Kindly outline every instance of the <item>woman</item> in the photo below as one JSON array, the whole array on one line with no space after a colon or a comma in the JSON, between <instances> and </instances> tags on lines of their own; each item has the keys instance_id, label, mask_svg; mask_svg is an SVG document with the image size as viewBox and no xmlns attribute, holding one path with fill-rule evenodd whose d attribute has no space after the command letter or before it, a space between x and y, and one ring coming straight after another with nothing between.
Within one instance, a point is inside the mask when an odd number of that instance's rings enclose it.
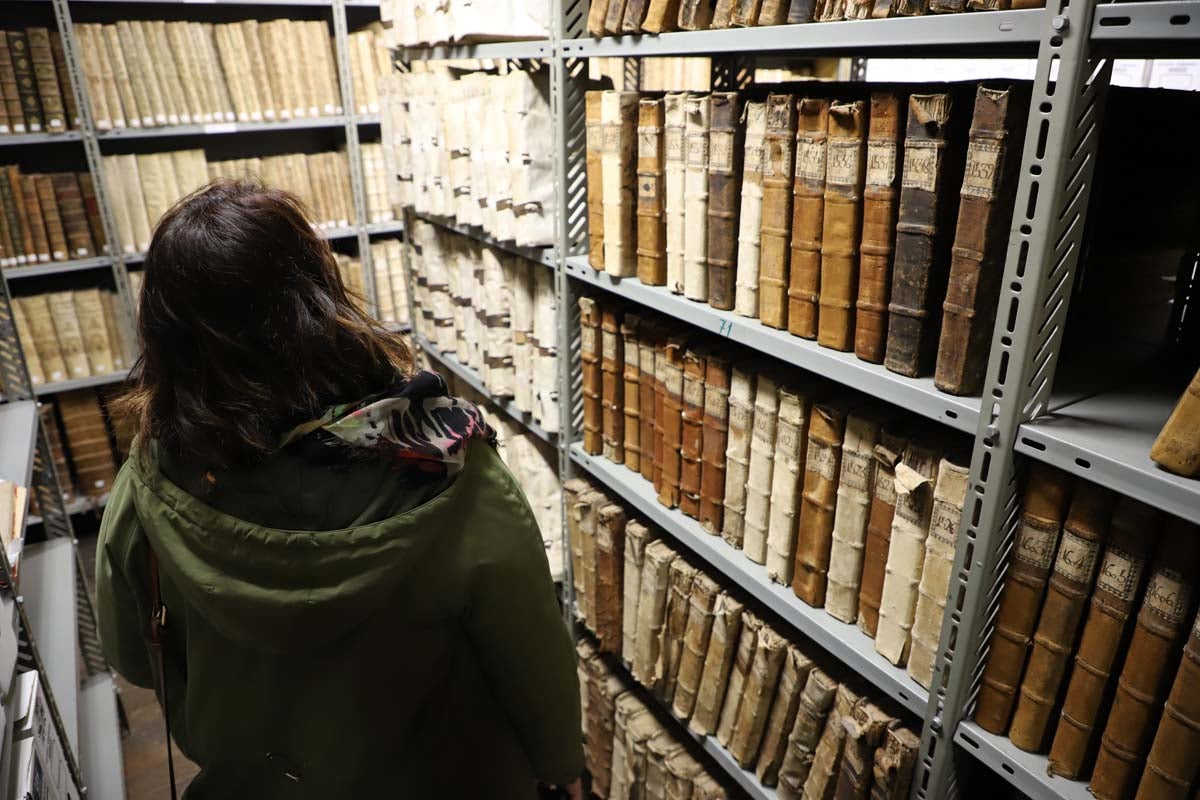
<instances>
[{"instance_id":1,"label":"woman","mask_svg":"<svg viewBox=\"0 0 1200 800\"><path fill-rule=\"evenodd\" d=\"M494 435L473 405L450 397L440 376L411 373L408 348L358 310L339 278L333 256L291 195L243 182L217 182L180 202L161 219L147 255L138 329L141 358L131 388L117 407L139 427L132 453L115 482L101 528L96 567L100 635L110 662L131 683L158 689L176 745L202 769L187 791L187 798L530 798L537 782L571 784L582 772L579 696L572 645L561 620L541 538L525 498L494 450ZM164 613L161 688L158 651L150 642L156 579Z\"/></svg>"}]
</instances>

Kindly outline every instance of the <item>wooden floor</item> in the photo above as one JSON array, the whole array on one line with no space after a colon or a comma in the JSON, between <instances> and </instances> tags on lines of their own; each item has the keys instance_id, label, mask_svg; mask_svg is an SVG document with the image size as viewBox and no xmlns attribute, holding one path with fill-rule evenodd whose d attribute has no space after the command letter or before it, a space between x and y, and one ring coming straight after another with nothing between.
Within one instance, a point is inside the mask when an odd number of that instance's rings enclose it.
<instances>
[{"instance_id":1,"label":"wooden floor","mask_svg":"<svg viewBox=\"0 0 1200 800\"><path fill-rule=\"evenodd\" d=\"M118 677L118 685L131 730L122 743L127 800L170 800L165 730L161 711L153 691L132 686ZM174 757L178 793L181 794L199 770L175 748Z\"/></svg>"}]
</instances>

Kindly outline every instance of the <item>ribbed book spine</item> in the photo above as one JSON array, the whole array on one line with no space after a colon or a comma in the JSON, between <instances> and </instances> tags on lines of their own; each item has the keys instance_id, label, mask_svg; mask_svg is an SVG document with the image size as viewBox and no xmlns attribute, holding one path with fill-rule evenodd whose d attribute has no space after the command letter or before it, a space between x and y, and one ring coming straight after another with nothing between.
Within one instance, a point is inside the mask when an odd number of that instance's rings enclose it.
<instances>
[{"instance_id":1,"label":"ribbed book spine","mask_svg":"<svg viewBox=\"0 0 1200 800\"><path fill-rule=\"evenodd\" d=\"M778 419L779 397L779 378L771 374L760 374L757 380L754 399L752 434L750 438L749 469L746 481L746 502L745 509L743 551L748 558L758 564L764 564L766 560L767 543Z\"/></svg>"},{"instance_id":2,"label":"ribbed book spine","mask_svg":"<svg viewBox=\"0 0 1200 800\"><path fill-rule=\"evenodd\" d=\"M847 417L836 503L825 606L828 613L843 622L854 624L858 613L858 600L875 473L874 449L879 437L881 422L879 413L868 409L853 412Z\"/></svg>"},{"instance_id":3,"label":"ribbed book spine","mask_svg":"<svg viewBox=\"0 0 1200 800\"><path fill-rule=\"evenodd\" d=\"M758 316L765 325L779 329L786 328L788 279L792 212L792 185L796 132L796 103L791 95L773 95L768 96L764 144L762 185L763 189L759 271Z\"/></svg>"},{"instance_id":4,"label":"ribbed book spine","mask_svg":"<svg viewBox=\"0 0 1200 800\"><path fill-rule=\"evenodd\" d=\"M742 173L743 144L741 130L742 104L736 92L717 92L711 96L711 122L708 153L708 207L707 246L708 272L707 279L708 301L715 309L730 310L734 309L739 225L739 184Z\"/></svg>"},{"instance_id":5,"label":"ribbed book spine","mask_svg":"<svg viewBox=\"0 0 1200 800\"><path fill-rule=\"evenodd\" d=\"M637 274L640 281L647 285L659 286L666 283L665 247L666 243L666 221L663 205L664 183L664 102L659 99L642 98L639 103L638 146L637 251Z\"/></svg>"},{"instance_id":6,"label":"ribbed book spine","mask_svg":"<svg viewBox=\"0 0 1200 800\"><path fill-rule=\"evenodd\" d=\"M664 207L666 218L666 273L667 285L672 292L680 294L684 291L685 205L684 195L685 181L685 109L688 94L669 94L664 98L665 134L665 176Z\"/></svg>"},{"instance_id":7,"label":"ribbed book spine","mask_svg":"<svg viewBox=\"0 0 1200 800\"><path fill-rule=\"evenodd\" d=\"M833 103L830 109L825 202L822 226L821 269L819 292L818 343L822 346L842 351L853 350L859 262L859 245L862 217L862 200L866 161L867 105L863 100L847 103Z\"/></svg>"},{"instance_id":8,"label":"ribbed book spine","mask_svg":"<svg viewBox=\"0 0 1200 800\"><path fill-rule=\"evenodd\" d=\"M830 101L823 99L805 98L799 101L793 198L793 213L790 244L791 250L786 327L791 334L815 340L818 330L818 304L821 274L821 250L827 165Z\"/></svg>"},{"instance_id":9,"label":"ribbed book spine","mask_svg":"<svg viewBox=\"0 0 1200 800\"><path fill-rule=\"evenodd\" d=\"M709 294L707 254L709 209L709 149L711 106L710 97L691 94L685 103L685 164L684 187L684 243L683 266L684 294L688 299L706 302Z\"/></svg>"},{"instance_id":10,"label":"ribbed book spine","mask_svg":"<svg viewBox=\"0 0 1200 800\"><path fill-rule=\"evenodd\" d=\"M684 354L680 492L679 505L681 512L693 518L698 518L700 510L702 440L704 431L706 362L707 350L691 346Z\"/></svg>"},{"instance_id":11,"label":"ribbed book spine","mask_svg":"<svg viewBox=\"0 0 1200 800\"><path fill-rule=\"evenodd\" d=\"M745 105L745 147L743 160L737 248L735 310L740 315L753 318L758 316L758 299L763 190L764 139L766 128L766 103L750 102Z\"/></svg>"}]
</instances>

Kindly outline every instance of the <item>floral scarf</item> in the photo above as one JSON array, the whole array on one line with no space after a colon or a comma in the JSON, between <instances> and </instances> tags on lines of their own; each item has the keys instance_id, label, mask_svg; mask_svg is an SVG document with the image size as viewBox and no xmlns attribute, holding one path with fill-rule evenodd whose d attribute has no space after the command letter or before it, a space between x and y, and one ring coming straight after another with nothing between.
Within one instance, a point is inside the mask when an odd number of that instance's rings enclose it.
<instances>
[{"instance_id":1,"label":"floral scarf","mask_svg":"<svg viewBox=\"0 0 1200 800\"><path fill-rule=\"evenodd\" d=\"M410 472L414 479L436 479L456 476L464 467L467 444L471 439L481 439L495 447L496 434L477 407L467 401L450 396L444 377L432 372L421 371L410 377L400 376L389 389L356 402L331 406L319 417L296 427L283 438L282 447L308 434L319 430L333 437L334 441L371 451L391 461L396 468Z\"/></svg>"}]
</instances>

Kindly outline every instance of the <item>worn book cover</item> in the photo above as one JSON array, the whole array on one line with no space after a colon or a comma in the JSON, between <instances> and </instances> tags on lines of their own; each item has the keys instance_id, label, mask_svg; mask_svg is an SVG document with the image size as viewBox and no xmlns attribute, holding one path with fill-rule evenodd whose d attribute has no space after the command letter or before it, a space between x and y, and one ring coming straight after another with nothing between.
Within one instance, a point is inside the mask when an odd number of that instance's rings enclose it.
<instances>
[{"instance_id":1,"label":"worn book cover","mask_svg":"<svg viewBox=\"0 0 1200 800\"><path fill-rule=\"evenodd\" d=\"M828 613L843 622L854 624L858 614L858 600L875 473L874 451L883 421L882 413L872 407L851 412L847 418L837 491L825 606Z\"/></svg>"},{"instance_id":2,"label":"worn book cover","mask_svg":"<svg viewBox=\"0 0 1200 800\"><path fill-rule=\"evenodd\" d=\"M749 101L745 106L744 149L739 216L735 287L735 311L740 315L753 318L758 316L758 299L762 213L764 140L766 128L766 103Z\"/></svg>"},{"instance_id":3,"label":"worn book cover","mask_svg":"<svg viewBox=\"0 0 1200 800\"><path fill-rule=\"evenodd\" d=\"M764 138L762 218L760 248L758 314L764 325L781 329L787 326L787 300L792 212L792 182L796 134L796 103L791 95L772 94L768 97L766 126Z\"/></svg>"},{"instance_id":4,"label":"worn book cover","mask_svg":"<svg viewBox=\"0 0 1200 800\"><path fill-rule=\"evenodd\" d=\"M686 350L683 361L683 397L681 437L680 510L689 517L698 518L700 509L702 440L704 428L705 384L707 350L694 345Z\"/></svg>"},{"instance_id":5,"label":"worn book cover","mask_svg":"<svg viewBox=\"0 0 1200 800\"><path fill-rule=\"evenodd\" d=\"M655 286L666 285L666 218L664 212L664 100L643 97L639 102L637 166L638 195L637 200L637 276L642 283Z\"/></svg>"},{"instance_id":6,"label":"worn book cover","mask_svg":"<svg viewBox=\"0 0 1200 800\"><path fill-rule=\"evenodd\" d=\"M748 558L758 564L765 564L766 559L775 453L778 419L780 378L776 374L764 373L758 375L754 398L752 433L750 440L749 470L746 482L746 497L744 527L743 551Z\"/></svg>"},{"instance_id":7,"label":"worn book cover","mask_svg":"<svg viewBox=\"0 0 1200 800\"><path fill-rule=\"evenodd\" d=\"M708 151L707 291L708 302L715 308L729 310L734 309L739 227L739 183L743 170L742 104L737 92L716 92L711 95L711 122Z\"/></svg>"},{"instance_id":8,"label":"worn book cover","mask_svg":"<svg viewBox=\"0 0 1200 800\"><path fill-rule=\"evenodd\" d=\"M818 341L821 346L843 351L853 350L859 265L859 245L862 216L862 199L866 165L867 103L860 101L831 104L828 129L827 168L822 225L819 294Z\"/></svg>"},{"instance_id":9,"label":"worn book cover","mask_svg":"<svg viewBox=\"0 0 1200 800\"><path fill-rule=\"evenodd\" d=\"M714 603L712 623L700 681L688 727L696 735L711 735L716 732L723 701L727 694L727 684L740 639L744 605L727 592L721 592Z\"/></svg>"},{"instance_id":10,"label":"worn book cover","mask_svg":"<svg viewBox=\"0 0 1200 800\"><path fill-rule=\"evenodd\" d=\"M685 135L686 117L685 110L688 97L686 93L666 94L664 99L665 137L664 143L665 161L665 178L664 207L666 218L666 272L667 286L673 293L682 294L684 286L685 208Z\"/></svg>"},{"instance_id":11,"label":"worn book cover","mask_svg":"<svg viewBox=\"0 0 1200 800\"><path fill-rule=\"evenodd\" d=\"M883 427L874 450L875 470L859 594L858 627L873 639L877 634L880 605L893 524L896 499L895 470L907 446L910 433L901 423L894 421Z\"/></svg>"},{"instance_id":12,"label":"worn book cover","mask_svg":"<svg viewBox=\"0 0 1200 800\"><path fill-rule=\"evenodd\" d=\"M813 405L810 417L808 435L808 451L803 480L803 490L795 564L795 573L792 585L795 594L811 606L824 606L829 565L846 420L851 404L848 400L835 399Z\"/></svg>"},{"instance_id":13,"label":"worn book cover","mask_svg":"<svg viewBox=\"0 0 1200 800\"><path fill-rule=\"evenodd\" d=\"M729 399L731 375L730 361L717 350L711 350L707 354L705 365L703 424L701 455L700 499L699 520L703 529L709 534L716 535L722 531L729 420Z\"/></svg>"},{"instance_id":14,"label":"worn book cover","mask_svg":"<svg viewBox=\"0 0 1200 800\"><path fill-rule=\"evenodd\" d=\"M708 298L708 270L707 255L708 233L708 195L709 181L708 172L711 107L710 97L692 94L687 98L684 109L685 125L684 221L683 294L689 299L705 302Z\"/></svg>"},{"instance_id":15,"label":"worn book cover","mask_svg":"<svg viewBox=\"0 0 1200 800\"><path fill-rule=\"evenodd\" d=\"M615 277L631 277L637 273L637 234L635 201L636 163L634 156L637 137L638 94L634 92L605 91L601 96L602 154L602 177L604 270Z\"/></svg>"},{"instance_id":16,"label":"worn book cover","mask_svg":"<svg viewBox=\"0 0 1200 800\"><path fill-rule=\"evenodd\" d=\"M794 726L804 685L814 667L812 662L795 644L787 644L777 687L763 734L762 741L754 771L762 784L769 787L777 785L779 773L788 748L789 737Z\"/></svg>"},{"instance_id":17,"label":"worn book cover","mask_svg":"<svg viewBox=\"0 0 1200 800\"><path fill-rule=\"evenodd\" d=\"M788 294L789 299L786 320L788 332L805 338L816 339L818 330L818 304L821 274L821 248L827 163L830 100L816 98L804 98L797 103L798 115L791 238L790 272Z\"/></svg>"},{"instance_id":18,"label":"worn book cover","mask_svg":"<svg viewBox=\"0 0 1200 800\"><path fill-rule=\"evenodd\" d=\"M828 716L832 709L839 685L837 681L818 668L813 668L808 675L801 692L794 723L788 739L787 747L778 775L778 790L780 798L801 798L809 774L817 747Z\"/></svg>"},{"instance_id":19,"label":"worn book cover","mask_svg":"<svg viewBox=\"0 0 1200 800\"><path fill-rule=\"evenodd\" d=\"M778 412L775 441L774 466L772 475L766 563L768 578L785 586L791 582L796 545L798 516L800 516L801 494L805 474L807 449L809 445L809 425L812 402L810 387L785 384L779 388Z\"/></svg>"}]
</instances>

